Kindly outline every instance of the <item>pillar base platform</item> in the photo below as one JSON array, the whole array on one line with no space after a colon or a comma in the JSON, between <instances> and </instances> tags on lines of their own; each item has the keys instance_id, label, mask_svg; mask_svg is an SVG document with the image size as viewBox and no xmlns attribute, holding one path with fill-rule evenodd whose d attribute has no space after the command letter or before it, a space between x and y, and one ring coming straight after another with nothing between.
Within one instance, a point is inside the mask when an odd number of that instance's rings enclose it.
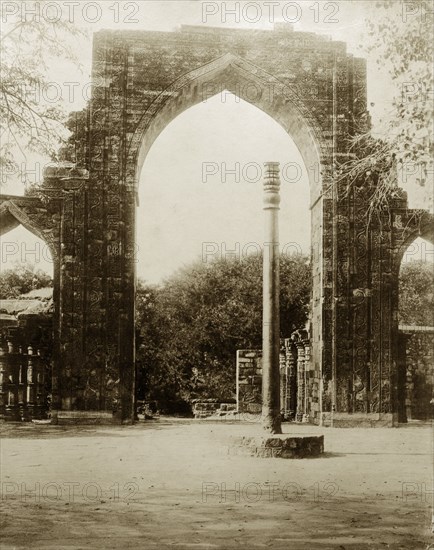
<instances>
[{"instance_id":1,"label":"pillar base platform","mask_svg":"<svg viewBox=\"0 0 434 550\"><path fill-rule=\"evenodd\" d=\"M249 456L260 458L283 458L287 459L300 458L319 457L324 451L324 435L309 435L273 434L265 435L246 436L233 438L228 450L229 454Z\"/></svg>"}]
</instances>

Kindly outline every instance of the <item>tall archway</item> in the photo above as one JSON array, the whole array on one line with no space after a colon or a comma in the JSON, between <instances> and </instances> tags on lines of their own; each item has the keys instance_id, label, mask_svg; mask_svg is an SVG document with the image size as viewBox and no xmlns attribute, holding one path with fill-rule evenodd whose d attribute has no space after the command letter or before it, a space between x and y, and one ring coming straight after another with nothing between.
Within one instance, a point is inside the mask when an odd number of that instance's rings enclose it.
<instances>
[{"instance_id":1,"label":"tall archway","mask_svg":"<svg viewBox=\"0 0 434 550\"><path fill-rule=\"evenodd\" d=\"M163 276L170 277L182 264L188 266L197 260L203 264L216 260L241 262L249 254L257 255L264 245L262 215L264 162L271 157L281 162L280 249L283 255L309 253L310 247L309 179L303 160L293 141L275 120L258 108L225 90L206 100L185 110L167 125L154 142L145 160L138 188L139 204L137 211L137 272L148 282L160 282ZM148 355L143 351L148 337L153 342L152 332L148 328L140 340L142 349L138 351L139 373L145 372L143 364L153 365L152 352ZM235 375L236 347L232 353L233 370L225 367L224 371L228 381L226 398L231 398L229 378L233 377L233 392L236 384ZM138 377L138 399L144 398L144 374ZM282 335L291 335L290 320L285 316ZM225 296L221 295L219 305L225 310ZM158 399L159 384L152 399ZM186 348L192 345L186 336ZM203 300L213 300L205 295Z\"/></svg>"},{"instance_id":2,"label":"tall archway","mask_svg":"<svg viewBox=\"0 0 434 550\"><path fill-rule=\"evenodd\" d=\"M274 31L261 31L184 27L175 32L99 32L94 35L93 95L87 114L89 135L78 158L86 159L89 179L68 215L77 220L78 250L70 247L75 263L67 267L69 292L64 291L69 315L65 317L65 333L77 339L81 356L65 342L65 360L77 375L64 386L71 386L70 397L64 399L64 408L83 407L105 411L115 407L117 418L125 420L134 416L134 330L135 228L138 181L146 155L158 135L179 113L226 90L270 115L295 142L309 175L312 224L313 293L312 298L312 372L317 394L326 396L312 411L312 421L321 422L322 410L331 412L333 367L338 364L342 371L342 392L346 391L347 367L342 367L332 343L336 341L337 303L351 308L347 298L352 260L353 235L336 247L338 234L355 215L351 205L342 205L338 214L332 183L333 166L338 157L347 155L347 137L366 113L366 69L364 61L347 54L345 46L312 34L294 33L277 27ZM96 396L84 405L78 402L73 386L80 383L84 371L89 373ZM80 334L74 326L74 318L81 318L88 329ZM336 407L347 410L344 395ZM77 292L73 285L88 273ZM337 260L344 257L341 271ZM360 281L357 285L366 288L366 282ZM342 286L335 284L339 275Z\"/></svg>"},{"instance_id":3,"label":"tall archway","mask_svg":"<svg viewBox=\"0 0 434 550\"><path fill-rule=\"evenodd\" d=\"M279 159L281 166L281 190L280 221L281 249L284 254L299 253L310 254L310 235L309 184L307 170L300 154L288 134L270 117L254 106L227 92L223 93L185 111L165 127L153 145L145 161L138 191L139 205L137 212L137 239L138 273L154 282L160 273L168 275L182 263L193 261L203 253L208 258L225 258L226 254L241 257L255 246L262 246L263 234L261 219L264 162L269 158Z\"/></svg>"},{"instance_id":4,"label":"tall archway","mask_svg":"<svg viewBox=\"0 0 434 550\"><path fill-rule=\"evenodd\" d=\"M125 158L125 180L126 188L137 195L138 181L147 153L157 137L168 124L178 115L187 109L213 96L226 90L243 100L257 107L273 118L287 133L294 142L300 153L308 172L310 188L312 279L313 283L312 298L312 358L319 379L322 375L321 371L324 354L332 355L330 344L323 345L325 333L323 322L324 286L324 259L332 253L331 249L325 252L322 245L324 233L326 229L323 215L324 197L330 196L330 181L332 164L335 152L333 141L325 136L317 120L294 87L286 84L254 64L230 52L189 72L183 74L166 88L160 91L147 110L141 115L128 146ZM330 368L326 376L331 379L332 374ZM321 414L319 410L314 413L317 418ZM130 213L131 217L135 218L136 213Z\"/></svg>"}]
</instances>

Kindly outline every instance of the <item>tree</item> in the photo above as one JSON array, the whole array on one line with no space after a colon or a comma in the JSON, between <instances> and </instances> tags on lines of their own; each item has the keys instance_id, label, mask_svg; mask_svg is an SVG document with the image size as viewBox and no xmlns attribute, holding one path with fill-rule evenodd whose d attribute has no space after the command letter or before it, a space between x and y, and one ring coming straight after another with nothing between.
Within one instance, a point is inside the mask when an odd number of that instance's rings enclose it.
<instances>
[{"instance_id":1,"label":"tree","mask_svg":"<svg viewBox=\"0 0 434 550\"><path fill-rule=\"evenodd\" d=\"M371 209L386 209L389 201L397 192L396 187L397 174L400 170L413 175L414 183L425 187L432 165L433 141L432 128L433 110L432 91L434 86L432 65L434 42L434 30L431 0L414 0L410 2L397 2L393 0L384 0L373 3L371 15L366 18L368 31L365 37L363 50L374 57L378 66L389 75L394 91L390 110L386 110L378 126L369 129L365 123L351 139L351 151L354 156L338 168L339 178L348 182L349 187L356 183L366 183L373 186ZM432 194L428 198L432 202Z\"/></svg>"},{"instance_id":2,"label":"tree","mask_svg":"<svg viewBox=\"0 0 434 550\"><path fill-rule=\"evenodd\" d=\"M434 326L434 265L430 262L425 262L420 260L406 263L402 265L399 280L399 320L400 324L409 325L430 326Z\"/></svg>"},{"instance_id":3,"label":"tree","mask_svg":"<svg viewBox=\"0 0 434 550\"><path fill-rule=\"evenodd\" d=\"M36 269L34 265L26 263L27 264L18 264L14 269L1 270L0 275L0 299L12 299L17 298L21 295L33 290L52 286L52 278L46 273L41 270Z\"/></svg>"},{"instance_id":4,"label":"tree","mask_svg":"<svg viewBox=\"0 0 434 550\"><path fill-rule=\"evenodd\" d=\"M142 397L146 394L147 398L157 400L166 412L173 412L173 408L184 407L196 397L224 399L232 398L235 390L235 362L237 349L262 348L262 256L249 256L239 261L233 260L217 260L207 263L199 261L181 270L159 287L139 284L137 300L137 324L140 341L138 356ZM311 281L310 267L307 258L301 255L281 258L281 336L289 337L292 331L305 325L307 320Z\"/></svg>"},{"instance_id":5,"label":"tree","mask_svg":"<svg viewBox=\"0 0 434 550\"><path fill-rule=\"evenodd\" d=\"M49 67L57 60L80 64L72 46L68 44L68 38L80 36L84 34L74 23L56 17L56 4L45 0L26 0L22 2L9 3L13 10L8 12L6 6L1 7L4 30L0 48L0 112L1 124L0 169L4 181L8 176L19 172L17 157L19 151L26 160L28 151L36 152L55 159L59 144L63 142L67 134L65 126L66 116L58 101L52 102L46 92L52 83L47 75Z\"/></svg>"}]
</instances>

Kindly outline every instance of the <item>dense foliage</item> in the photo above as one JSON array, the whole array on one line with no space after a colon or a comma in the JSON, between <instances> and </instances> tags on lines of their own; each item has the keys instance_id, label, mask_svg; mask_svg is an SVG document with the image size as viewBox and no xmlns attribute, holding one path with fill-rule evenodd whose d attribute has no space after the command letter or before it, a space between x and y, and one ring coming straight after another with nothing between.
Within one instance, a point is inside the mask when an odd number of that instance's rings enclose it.
<instances>
[{"instance_id":1,"label":"dense foliage","mask_svg":"<svg viewBox=\"0 0 434 550\"><path fill-rule=\"evenodd\" d=\"M60 88L62 97L66 94L59 83L50 80L50 69L60 61L80 66L79 60L75 52L74 40L84 36L84 32L68 19L68 10L64 10L62 18L56 17L57 9L56 3L45 0L25 0L21 2L10 3L9 9L2 11L3 32L0 47L0 126L2 138L0 146L0 169L3 184L12 175L22 172L22 177L25 178L26 170L21 167L21 163L26 161L28 152L37 152L55 160L59 146L67 136L65 111L60 100L56 100Z\"/></svg>"},{"instance_id":2,"label":"dense foliage","mask_svg":"<svg viewBox=\"0 0 434 550\"><path fill-rule=\"evenodd\" d=\"M432 122L434 111L432 92L434 85L432 62L434 53L434 30L431 0L415 0L411 2L398 2L394 0L384 0L373 3L365 22L367 30L362 48L362 55L369 54L372 61L377 64L380 78L387 73L391 94L385 89L385 96L390 96L390 105L383 108L380 120L370 129L368 122L368 112L362 118L362 122L355 135L350 138L350 150L354 155L338 168L338 175L350 186L366 182L374 187L369 214L376 210L383 210L396 192L396 184L408 183L427 187L426 199L432 207L432 173L433 131Z\"/></svg>"},{"instance_id":3,"label":"dense foliage","mask_svg":"<svg viewBox=\"0 0 434 550\"><path fill-rule=\"evenodd\" d=\"M382 119L385 141L389 144L390 150L400 162L430 163L433 144L432 137L432 122L434 107L432 99L433 79L434 32L432 6L432 0L412 0L412 2L397 2L393 0L385 0L377 2L371 17L367 18L368 36L365 46L368 52L375 55L377 64L382 72L387 71L394 88L391 110L386 110Z\"/></svg>"},{"instance_id":4,"label":"dense foliage","mask_svg":"<svg viewBox=\"0 0 434 550\"><path fill-rule=\"evenodd\" d=\"M37 269L32 264L17 264L17 266L13 268L0 271L0 299L14 299L33 290L52 286L52 278L46 273Z\"/></svg>"},{"instance_id":5,"label":"dense foliage","mask_svg":"<svg viewBox=\"0 0 434 550\"><path fill-rule=\"evenodd\" d=\"M260 348L262 335L262 257L249 256L239 261L219 260L207 263L198 262L178 272L159 287L139 284L137 302L139 397L158 401L163 410L170 412L189 409L188 405L195 397L228 399L235 395L235 358L237 349ZM303 327L307 320L311 281L310 268L307 258L301 255L281 258L281 336L288 337L295 328Z\"/></svg>"}]
</instances>

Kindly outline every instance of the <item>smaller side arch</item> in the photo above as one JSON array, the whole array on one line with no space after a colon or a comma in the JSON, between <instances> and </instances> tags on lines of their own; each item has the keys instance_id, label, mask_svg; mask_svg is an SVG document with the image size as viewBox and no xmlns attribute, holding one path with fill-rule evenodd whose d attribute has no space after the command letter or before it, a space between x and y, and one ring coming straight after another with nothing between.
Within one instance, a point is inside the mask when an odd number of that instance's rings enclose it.
<instances>
[{"instance_id":1,"label":"smaller side arch","mask_svg":"<svg viewBox=\"0 0 434 550\"><path fill-rule=\"evenodd\" d=\"M0 195L0 237L21 225L36 236L46 243L49 248L54 262L58 259L60 248L60 215L52 212L43 204L39 198L27 197L5 198Z\"/></svg>"},{"instance_id":2,"label":"smaller side arch","mask_svg":"<svg viewBox=\"0 0 434 550\"><path fill-rule=\"evenodd\" d=\"M416 239L421 238L427 241L434 246L434 215L424 210L413 210L409 209L404 212L395 215L394 230L395 251L394 258L394 267L396 275L399 273L400 267L405 253L408 248Z\"/></svg>"}]
</instances>

